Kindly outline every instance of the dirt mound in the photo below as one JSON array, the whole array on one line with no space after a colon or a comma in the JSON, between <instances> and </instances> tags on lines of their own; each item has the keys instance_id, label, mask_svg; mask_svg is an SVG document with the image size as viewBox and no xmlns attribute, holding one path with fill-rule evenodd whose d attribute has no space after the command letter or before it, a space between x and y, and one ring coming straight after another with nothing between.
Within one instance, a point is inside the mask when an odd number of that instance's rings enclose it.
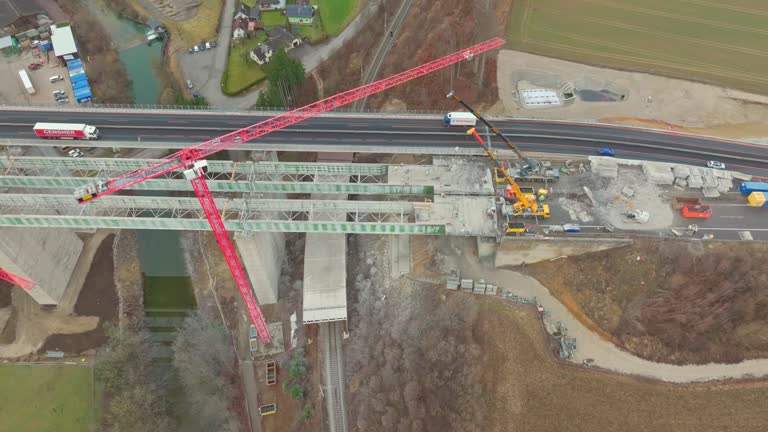
<instances>
[{"instance_id":1,"label":"dirt mound","mask_svg":"<svg viewBox=\"0 0 768 432\"><path fill-rule=\"evenodd\" d=\"M768 357L768 292L764 288L768 283L768 274L762 264L768 261L768 244L726 242L696 243L681 241L640 240L630 247L530 265L527 271L546 286L579 317L588 325L598 325L622 348L646 359L674 364L733 363L747 359Z\"/></svg>"}]
</instances>

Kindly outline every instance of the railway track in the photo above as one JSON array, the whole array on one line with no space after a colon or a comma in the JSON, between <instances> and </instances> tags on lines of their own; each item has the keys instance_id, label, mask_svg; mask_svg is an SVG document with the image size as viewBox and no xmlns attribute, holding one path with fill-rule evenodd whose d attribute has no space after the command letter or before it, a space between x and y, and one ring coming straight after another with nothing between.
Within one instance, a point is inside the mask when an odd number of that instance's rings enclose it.
<instances>
[{"instance_id":1,"label":"railway track","mask_svg":"<svg viewBox=\"0 0 768 432\"><path fill-rule=\"evenodd\" d=\"M347 432L347 416L344 398L343 360L342 349L342 344L343 322L320 323L320 338L322 345L323 360L325 369L326 408L327 408L329 432Z\"/></svg>"}]
</instances>

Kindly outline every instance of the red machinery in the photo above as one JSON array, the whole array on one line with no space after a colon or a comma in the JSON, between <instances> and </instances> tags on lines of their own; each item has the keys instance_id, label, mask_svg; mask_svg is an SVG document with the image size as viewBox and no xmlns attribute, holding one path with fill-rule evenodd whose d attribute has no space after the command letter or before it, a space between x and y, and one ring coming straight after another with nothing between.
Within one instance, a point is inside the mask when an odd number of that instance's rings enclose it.
<instances>
[{"instance_id":1,"label":"red machinery","mask_svg":"<svg viewBox=\"0 0 768 432\"><path fill-rule=\"evenodd\" d=\"M498 37L392 76L324 99L214 139L180 151L168 156L158 163L135 170L113 179L101 181L75 191L76 198L79 203L84 203L95 198L111 194L141 182L182 168L186 178L191 182L248 309L249 315L262 343L266 344L271 340L266 324L252 293L249 282L227 233L223 221L205 182L204 176L207 171L207 163L202 159L213 154L236 146L244 142L250 141L317 115L362 99L387 89L464 60L470 60L476 55L502 46L505 42Z\"/></svg>"},{"instance_id":2,"label":"red machinery","mask_svg":"<svg viewBox=\"0 0 768 432\"><path fill-rule=\"evenodd\" d=\"M25 279L21 277L6 271L0 268L0 279L7 281L22 288L26 290L32 289L35 285L35 283Z\"/></svg>"},{"instance_id":3,"label":"red machinery","mask_svg":"<svg viewBox=\"0 0 768 432\"><path fill-rule=\"evenodd\" d=\"M710 217L712 213L710 206L706 205L702 205L687 205L683 206L681 210L682 214L685 218L695 218L706 219Z\"/></svg>"}]
</instances>

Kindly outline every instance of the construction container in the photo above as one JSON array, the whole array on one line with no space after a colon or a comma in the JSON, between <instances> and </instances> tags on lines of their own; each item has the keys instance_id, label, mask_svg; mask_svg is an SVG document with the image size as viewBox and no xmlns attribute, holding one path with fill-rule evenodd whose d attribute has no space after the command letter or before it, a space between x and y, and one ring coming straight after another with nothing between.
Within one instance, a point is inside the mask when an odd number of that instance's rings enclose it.
<instances>
[{"instance_id":1,"label":"construction container","mask_svg":"<svg viewBox=\"0 0 768 432\"><path fill-rule=\"evenodd\" d=\"M272 404L263 405L259 407L259 413L261 416L265 416L269 415L274 414L278 411L277 410L276 404L272 403Z\"/></svg>"},{"instance_id":2,"label":"construction container","mask_svg":"<svg viewBox=\"0 0 768 432\"><path fill-rule=\"evenodd\" d=\"M768 193L768 183L764 182L743 182L739 187L739 191L746 196L754 192L759 192Z\"/></svg>"},{"instance_id":3,"label":"construction container","mask_svg":"<svg viewBox=\"0 0 768 432\"><path fill-rule=\"evenodd\" d=\"M706 205L685 205L681 211L682 215L686 218L699 218L704 219L708 218L712 215L711 207Z\"/></svg>"},{"instance_id":4,"label":"construction container","mask_svg":"<svg viewBox=\"0 0 768 432\"><path fill-rule=\"evenodd\" d=\"M749 207L768 207L767 193L761 192L753 192L748 195L747 200Z\"/></svg>"}]
</instances>

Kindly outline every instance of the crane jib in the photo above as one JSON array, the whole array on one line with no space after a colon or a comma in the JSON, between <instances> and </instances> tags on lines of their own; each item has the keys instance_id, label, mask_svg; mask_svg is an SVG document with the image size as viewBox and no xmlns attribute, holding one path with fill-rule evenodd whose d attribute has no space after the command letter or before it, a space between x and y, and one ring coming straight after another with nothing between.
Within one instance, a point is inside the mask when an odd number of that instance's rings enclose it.
<instances>
[{"instance_id":1,"label":"crane jib","mask_svg":"<svg viewBox=\"0 0 768 432\"><path fill-rule=\"evenodd\" d=\"M143 181L183 167L184 163L207 157L217 152L225 150L320 114L356 101L403 83L464 60L471 60L474 56L502 46L506 43L500 38L494 38L489 40L381 80L347 91L279 115L267 120L178 152L168 157L169 161L132 171L121 176L110 180L102 179L93 184L77 190L75 194L77 199L81 203L116 192Z\"/></svg>"}]
</instances>

